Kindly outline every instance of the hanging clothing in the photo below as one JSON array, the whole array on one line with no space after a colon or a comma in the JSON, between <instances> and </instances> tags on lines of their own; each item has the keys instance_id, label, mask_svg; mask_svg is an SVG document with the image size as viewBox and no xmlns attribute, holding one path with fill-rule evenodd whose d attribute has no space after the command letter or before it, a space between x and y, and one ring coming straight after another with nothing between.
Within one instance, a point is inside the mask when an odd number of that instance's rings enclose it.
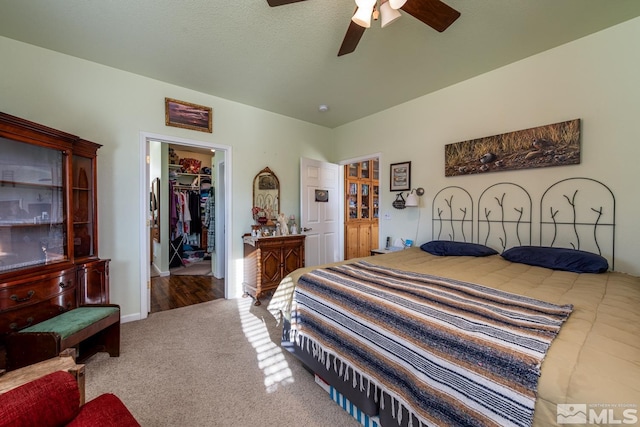
<instances>
[{"instance_id":1,"label":"hanging clothing","mask_svg":"<svg viewBox=\"0 0 640 427\"><path fill-rule=\"evenodd\" d=\"M178 211L178 206L177 202L178 198L174 189L174 182L169 180L169 215L170 229L173 233L176 228L179 220Z\"/></svg>"},{"instance_id":2,"label":"hanging clothing","mask_svg":"<svg viewBox=\"0 0 640 427\"><path fill-rule=\"evenodd\" d=\"M215 251L215 190L212 186L209 191L209 195L206 201L205 206L205 215L204 226L207 227L207 252L211 253L211 252Z\"/></svg>"},{"instance_id":3,"label":"hanging clothing","mask_svg":"<svg viewBox=\"0 0 640 427\"><path fill-rule=\"evenodd\" d=\"M169 181L170 199L170 204L169 209L171 238L183 237L185 242L194 245L199 246L199 242L202 231L202 213L203 209L200 192L195 190L189 190L181 189L173 181Z\"/></svg>"},{"instance_id":4,"label":"hanging clothing","mask_svg":"<svg viewBox=\"0 0 640 427\"><path fill-rule=\"evenodd\" d=\"M190 228L191 222L191 213L189 209L189 205L187 201L187 196L188 198L187 192L182 191L180 194L180 202L182 211L183 221L183 230L184 234L191 234Z\"/></svg>"},{"instance_id":5,"label":"hanging clothing","mask_svg":"<svg viewBox=\"0 0 640 427\"><path fill-rule=\"evenodd\" d=\"M193 234L200 234L202 231L201 202L200 193L196 191L188 191L188 203L189 209L191 213L191 217L190 232Z\"/></svg>"}]
</instances>

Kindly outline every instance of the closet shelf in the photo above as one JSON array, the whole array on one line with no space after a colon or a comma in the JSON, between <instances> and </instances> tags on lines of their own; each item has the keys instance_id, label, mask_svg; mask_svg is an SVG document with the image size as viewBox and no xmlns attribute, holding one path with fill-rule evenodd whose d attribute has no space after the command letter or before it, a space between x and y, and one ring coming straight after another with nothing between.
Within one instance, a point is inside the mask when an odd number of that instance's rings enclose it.
<instances>
[{"instance_id":1,"label":"closet shelf","mask_svg":"<svg viewBox=\"0 0 640 427\"><path fill-rule=\"evenodd\" d=\"M173 188L176 189L183 189L190 190L199 191L199 187L195 186L187 185L174 185Z\"/></svg>"}]
</instances>

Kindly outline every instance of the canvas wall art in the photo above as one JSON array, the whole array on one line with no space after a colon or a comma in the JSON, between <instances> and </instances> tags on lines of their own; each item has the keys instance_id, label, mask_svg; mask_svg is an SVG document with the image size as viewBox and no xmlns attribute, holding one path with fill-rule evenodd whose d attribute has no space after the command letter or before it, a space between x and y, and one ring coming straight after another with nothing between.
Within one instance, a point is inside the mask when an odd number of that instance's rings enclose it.
<instances>
[{"instance_id":1,"label":"canvas wall art","mask_svg":"<svg viewBox=\"0 0 640 427\"><path fill-rule=\"evenodd\" d=\"M453 176L501 171L579 164L580 160L580 134L581 122L579 118L573 120L502 134L445 145L445 176Z\"/></svg>"}]
</instances>

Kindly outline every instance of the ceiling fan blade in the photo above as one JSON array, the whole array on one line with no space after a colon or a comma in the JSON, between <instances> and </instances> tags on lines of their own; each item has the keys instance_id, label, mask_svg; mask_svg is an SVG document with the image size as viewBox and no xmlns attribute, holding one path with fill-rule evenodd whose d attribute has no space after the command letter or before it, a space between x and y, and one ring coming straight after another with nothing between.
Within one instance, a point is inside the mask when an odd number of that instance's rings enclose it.
<instances>
[{"instance_id":1,"label":"ceiling fan blade","mask_svg":"<svg viewBox=\"0 0 640 427\"><path fill-rule=\"evenodd\" d=\"M409 0L400 8L404 11L438 31L442 32L446 29L460 16L460 12L457 11L439 0Z\"/></svg>"},{"instance_id":2,"label":"ceiling fan blade","mask_svg":"<svg viewBox=\"0 0 640 427\"><path fill-rule=\"evenodd\" d=\"M366 29L357 24L350 20L350 23L337 56L340 56L351 53L355 50L360 40Z\"/></svg>"},{"instance_id":3,"label":"ceiling fan blade","mask_svg":"<svg viewBox=\"0 0 640 427\"><path fill-rule=\"evenodd\" d=\"M304 0L267 0L269 6L274 7L289 4L302 1L306 1Z\"/></svg>"}]
</instances>

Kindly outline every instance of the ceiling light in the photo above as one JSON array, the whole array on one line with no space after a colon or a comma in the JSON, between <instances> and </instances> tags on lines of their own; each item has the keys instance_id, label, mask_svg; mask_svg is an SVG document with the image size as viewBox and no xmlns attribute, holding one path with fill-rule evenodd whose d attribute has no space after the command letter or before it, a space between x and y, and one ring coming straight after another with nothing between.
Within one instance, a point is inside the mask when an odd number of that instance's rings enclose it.
<instances>
[{"instance_id":1,"label":"ceiling light","mask_svg":"<svg viewBox=\"0 0 640 427\"><path fill-rule=\"evenodd\" d=\"M376 3L376 0L355 0L356 5L360 8L370 8L372 9Z\"/></svg>"},{"instance_id":2,"label":"ceiling light","mask_svg":"<svg viewBox=\"0 0 640 427\"><path fill-rule=\"evenodd\" d=\"M320 104L318 108L320 112L327 112L329 109L329 107L325 104Z\"/></svg>"},{"instance_id":3,"label":"ceiling light","mask_svg":"<svg viewBox=\"0 0 640 427\"><path fill-rule=\"evenodd\" d=\"M405 4L406 0L380 0L379 8L376 8L377 0L355 0L357 7L356 11L352 18L352 21L363 28L370 28L372 15L374 20L378 20L379 16L381 16L381 27L383 28L389 25L402 16L397 9L401 7Z\"/></svg>"},{"instance_id":4,"label":"ceiling light","mask_svg":"<svg viewBox=\"0 0 640 427\"><path fill-rule=\"evenodd\" d=\"M373 10L373 6L369 7L358 7L358 8L352 18L352 21L358 25L364 28L370 28L371 22L371 17Z\"/></svg>"},{"instance_id":5,"label":"ceiling light","mask_svg":"<svg viewBox=\"0 0 640 427\"><path fill-rule=\"evenodd\" d=\"M379 6L381 17L381 28L384 28L397 20L401 15L399 11L392 8L388 0L381 0L380 7Z\"/></svg>"},{"instance_id":6,"label":"ceiling light","mask_svg":"<svg viewBox=\"0 0 640 427\"><path fill-rule=\"evenodd\" d=\"M370 28L371 17L374 8L376 4L377 0L354 0L358 8L352 18L353 22L365 28Z\"/></svg>"},{"instance_id":7,"label":"ceiling light","mask_svg":"<svg viewBox=\"0 0 640 427\"><path fill-rule=\"evenodd\" d=\"M389 5L390 3L391 8L396 9L396 10L401 8L406 2L408 0L389 0Z\"/></svg>"}]
</instances>

